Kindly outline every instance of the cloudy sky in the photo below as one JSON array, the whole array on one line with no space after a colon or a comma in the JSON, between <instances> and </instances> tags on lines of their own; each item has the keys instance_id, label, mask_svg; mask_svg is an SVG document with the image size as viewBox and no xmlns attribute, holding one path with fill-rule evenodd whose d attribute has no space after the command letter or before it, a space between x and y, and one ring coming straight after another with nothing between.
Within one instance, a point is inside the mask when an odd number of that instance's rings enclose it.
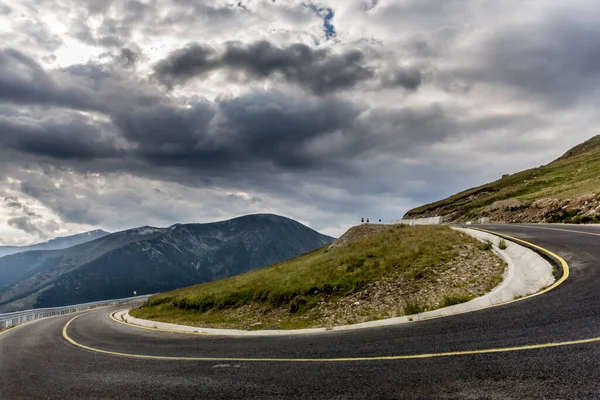
<instances>
[{"instance_id":1,"label":"cloudy sky","mask_svg":"<svg viewBox=\"0 0 600 400\"><path fill-rule=\"evenodd\" d=\"M100 227L112 231L143 225L166 226L179 222L208 222L250 213L269 212L289 216L323 232L337 236L363 216L386 221L399 218L408 209L519 170L549 162L574 145L600 132L600 17L597 0L400 0L324 1L256 0L227 1L159 0L0 0L0 244L23 244Z\"/></svg>"}]
</instances>

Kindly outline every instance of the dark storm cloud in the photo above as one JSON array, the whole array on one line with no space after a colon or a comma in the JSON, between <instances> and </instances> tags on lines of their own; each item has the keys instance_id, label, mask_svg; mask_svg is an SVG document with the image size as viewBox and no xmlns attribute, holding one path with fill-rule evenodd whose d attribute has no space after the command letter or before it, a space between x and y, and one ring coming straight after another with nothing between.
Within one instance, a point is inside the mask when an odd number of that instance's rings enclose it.
<instances>
[{"instance_id":1,"label":"dark storm cloud","mask_svg":"<svg viewBox=\"0 0 600 400\"><path fill-rule=\"evenodd\" d=\"M31 234L38 236L43 235L44 231L37 226L30 218L25 216L19 217L12 217L7 220L7 224L11 227L22 231L26 233Z\"/></svg>"},{"instance_id":2,"label":"dark storm cloud","mask_svg":"<svg viewBox=\"0 0 600 400\"><path fill-rule=\"evenodd\" d=\"M338 100L301 100L290 98L278 93L257 93L220 103L218 117L213 126L214 132L230 149L234 151L235 159L246 160L250 159L254 162L268 161L279 167L286 169L313 169L328 164L333 166L338 160L321 158L311 153L310 143L317 139L321 139L352 128L361 110L350 103Z\"/></svg>"},{"instance_id":3,"label":"dark storm cloud","mask_svg":"<svg viewBox=\"0 0 600 400\"><path fill-rule=\"evenodd\" d=\"M256 92L214 102L198 99L181 104L140 82L134 86L115 72L95 64L74 65L59 71L45 71L31 59L17 52L4 51L12 57L0 58L0 71L17 71L24 65L34 72L32 79L11 79L11 85L19 104L33 103L77 109L85 107L105 117L98 119L80 113L54 109L50 115L23 115L9 109L0 118L0 147L34 157L39 156L52 165L66 165L86 171L131 171L135 174L187 181L196 179L199 172L204 179L225 178L235 181L261 181L261 177L276 171L306 172L327 169L329 174L351 171L354 158L363 153L384 153L409 154L421 145L441 140L463 129L446 109L440 106L414 108L408 107L370 109L332 96L296 98L279 92ZM246 63L243 56L248 49L231 46L220 57L230 65L243 65L258 74L267 74L276 67L281 69L290 65L277 49L274 57L261 57L261 63ZM417 81L420 75L407 73L399 78L395 69L389 77L389 85L401 78L407 87L411 79ZM169 70L184 74L190 71L170 65ZM308 47L300 47L298 51L315 55ZM194 52L192 59L211 60ZM263 50L269 55L273 47L267 43ZM31 96L32 85L38 91ZM211 64L203 61L195 66ZM176 65L179 57L172 57ZM211 54L203 49L200 54ZM180 56L191 56L188 51ZM109 165L102 159L111 159Z\"/></svg>"},{"instance_id":4,"label":"dark storm cloud","mask_svg":"<svg viewBox=\"0 0 600 400\"><path fill-rule=\"evenodd\" d=\"M127 67L129 67L134 65L138 62L139 58L139 57L138 53L129 48L123 48L120 53L119 60Z\"/></svg>"},{"instance_id":5,"label":"dark storm cloud","mask_svg":"<svg viewBox=\"0 0 600 400\"><path fill-rule=\"evenodd\" d=\"M105 137L103 130L106 126L96 125L84 118L74 115L58 120L54 118L45 118L38 120L23 118L8 118L0 115L0 146L22 152L59 159L84 159L88 160L115 156L119 153L113 138Z\"/></svg>"},{"instance_id":6,"label":"dark storm cloud","mask_svg":"<svg viewBox=\"0 0 600 400\"><path fill-rule=\"evenodd\" d=\"M199 154L198 146L204 146L207 150L199 162L210 162L214 161L210 155L211 145L207 130L208 124L215 114L215 106L207 102L199 102L187 107L180 107L170 104L157 104L146 107L138 105L110 112L112 120L123 136L131 143L136 143L136 147L132 151L138 157L176 162L178 157L188 161Z\"/></svg>"},{"instance_id":7,"label":"dark storm cloud","mask_svg":"<svg viewBox=\"0 0 600 400\"><path fill-rule=\"evenodd\" d=\"M166 101L163 95L155 88L145 85L138 80L123 75L106 67L94 63L76 64L60 70L46 71L32 58L14 49L0 50L0 102L22 105L34 105L63 107L69 109L84 111L94 111L109 115L113 112L137 106L143 107Z\"/></svg>"},{"instance_id":8,"label":"dark storm cloud","mask_svg":"<svg viewBox=\"0 0 600 400\"><path fill-rule=\"evenodd\" d=\"M338 161L331 159L322 159L312 154L309 148L311 141L341 132L352 127L361 110L350 103L333 99L295 99L276 92L259 92L216 103L200 102L181 108L164 105L153 107L128 109L113 116L113 121L127 140L135 145L127 154L156 166L172 166L191 171L205 171L211 176L227 175L240 168L239 174L271 170L273 166L284 169L297 170L310 170L326 164L333 165Z\"/></svg>"},{"instance_id":9,"label":"dark storm cloud","mask_svg":"<svg viewBox=\"0 0 600 400\"><path fill-rule=\"evenodd\" d=\"M32 103L60 107L47 115L43 111L32 108L30 114L22 114L7 107L0 116L0 147L32 156L41 156L61 162L72 160L89 163L106 158L112 159L115 170L127 163L139 161L149 166L176 167L188 170L208 171L211 176L241 165L253 165L255 170L277 167L292 169L309 170L325 164L336 165L336 161L314 155L311 142L352 129L362 109L338 98L294 98L278 92L250 93L237 98L213 102L198 100L182 105L139 83L137 87L130 86L112 71L94 64L75 65L59 71L46 72L33 60L17 52L5 51L0 67L12 92L11 101L17 105ZM70 111L66 108L90 110L104 115L105 119L93 119L88 115ZM19 79L18 73L24 64L30 77ZM238 56L229 55L231 63Z\"/></svg>"},{"instance_id":10,"label":"dark storm cloud","mask_svg":"<svg viewBox=\"0 0 600 400\"><path fill-rule=\"evenodd\" d=\"M80 87L65 81L60 82L49 74L32 58L14 49L2 49L0 53L0 101L21 104L48 104L83 109L90 109L98 107L92 96Z\"/></svg>"},{"instance_id":11,"label":"dark storm cloud","mask_svg":"<svg viewBox=\"0 0 600 400\"><path fill-rule=\"evenodd\" d=\"M521 26L489 37L482 45L478 64L468 64L440 71L438 75L440 84L450 87L472 87L478 84L492 85L497 88L510 88L517 91L522 98L539 101L552 108L561 108L569 106L582 99L590 100L594 89L600 85L600 24L583 16L566 13L559 16L557 15L535 26Z\"/></svg>"},{"instance_id":12,"label":"dark storm cloud","mask_svg":"<svg viewBox=\"0 0 600 400\"><path fill-rule=\"evenodd\" d=\"M216 51L210 47L197 44L192 44L184 48L180 49L173 52L166 58L154 66L155 75L161 82L170 86L182 83L196 76L201 76L220 66L220 60L216 59Z\"/></svg>"},{"instance_id":13,"label":"dark storm cloud","mask_svg":"<svg viewBox=\"0 0 600 400\"><path fill-rule=\"evenodd\" d=\"M359 82L373 78L374 73L362 51L357 49L348 50L340 54L328 50L318 49L302 44L293 44L286 47L278 47L266 41L261 41L248 45L237 43L228 43L223 51L219 52L209 47L197 44L175 51L155 66L155 77L164 84L171 86L184 83L190 79L201 76L217 69L225 69L246 74L248 79L267 78L280 75L287 81L307 88L314 93L319 95L352 88Z\"/></svg>"},{"instance_id":14,"label":"dark storm cloud","mask_svg":"<svg viewBox=\"0 0 600 400\"><path fill-rule=\"evenodd\" d=\"M421 86L423 82L423 76L420 70L413 68L397 68L386 73L382 74L381 81L382 88L398 87L399 86L409 90L415 90Z\"/></svg>"}]
</instances>

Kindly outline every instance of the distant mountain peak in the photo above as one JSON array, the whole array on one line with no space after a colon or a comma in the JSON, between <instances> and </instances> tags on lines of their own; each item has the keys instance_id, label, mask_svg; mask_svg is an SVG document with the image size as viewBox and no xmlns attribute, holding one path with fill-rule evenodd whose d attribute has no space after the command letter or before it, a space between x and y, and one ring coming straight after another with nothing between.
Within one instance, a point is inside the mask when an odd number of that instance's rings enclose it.
<instances>
[{"instance_id":1,"label":"distant mountain peak","mask_svg":"<svg viewBox=\"0 0 600 400\"><path fill-rule=\"evenodd\" d=\"M100 229L67 236L60 236L49 240L45 242L24 246L0 246L0 257L2 257L13 254L34 250L58 250L63 249L90 241L109 235L110 233Z\"/></svg>"},{"instance_id":2,"label":"distant mountain peak","mask_svg":"<svg viewBox=\"0 0 600 400\"><path fill-rule=\"evenodd\" d=\"M38 251L0 258L0 312L25 308L63 305L96 300L129 296L135 290L139 294L159 292L226 277L283 261L327 244L334 239L289 218L272 214L251 214L227 220L208 223L176 224L166 228L144 226L114 233L101 238L58 251Z\"/></svg>"}]
</instances>

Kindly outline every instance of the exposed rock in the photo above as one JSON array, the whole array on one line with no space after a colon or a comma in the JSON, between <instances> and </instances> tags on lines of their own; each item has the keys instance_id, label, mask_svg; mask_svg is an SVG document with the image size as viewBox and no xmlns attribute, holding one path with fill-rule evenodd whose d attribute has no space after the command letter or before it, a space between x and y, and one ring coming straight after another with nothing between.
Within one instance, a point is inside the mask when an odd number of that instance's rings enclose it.
<instances>
[{"instance_id":1,"label":"exposed rock","mask_svg":"<svg viewBox=\"0 0 600 400\"><path fill-rule=\"evenodd\" d=\"M483 213L492 213L498 211L508 211L512 210L517 209L523 206L523 202L517 199L508 199L506 200L496 201L485 209Z\"/></svg>"},{"instance_id":2,"label":"exposed rock","mask_svg":"<svg viewBox=\"0 0 600 400\"><path fill-rule=\"evenodd\" d=\"M587 194L570 199L544 198L536 200L528 204L524 201L513 199L498 201L489 206L480 213L480 215L489 217L491 222L500 223L550 222L579 223L600 222L600 195L594 194Z\"/></svg>"}]
</instances>

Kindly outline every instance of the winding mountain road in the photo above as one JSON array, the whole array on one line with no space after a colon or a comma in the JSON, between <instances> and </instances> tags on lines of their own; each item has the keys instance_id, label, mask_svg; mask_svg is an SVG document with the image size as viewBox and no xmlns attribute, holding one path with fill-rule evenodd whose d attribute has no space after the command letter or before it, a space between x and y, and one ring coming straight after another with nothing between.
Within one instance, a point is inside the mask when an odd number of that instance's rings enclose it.
<instances>
[{"instance_id":1,"label":"winding mountain road","mask_svg":"<svg viewBox=\"0 0 600 400\"><path fill-rule=\"evenodd\" d=\"M600 226L488 225L484 228L526 240L558 254L568 262L571 274L563 284L543 295L496 307L454 316L396 326L312 335L281 337L209 337L144 330L110 320L109 314L117 309L103 309L86 312L73 319L73 315L52 317L18 327L0 335L0 399L70 399L93 398L103 399L234 398L329 398L482 398L486 399L535 398L600 398ZM73 345L64 336L79 344L94 349L131 356L102 353Z\"/></svg>"}]
</instances>

